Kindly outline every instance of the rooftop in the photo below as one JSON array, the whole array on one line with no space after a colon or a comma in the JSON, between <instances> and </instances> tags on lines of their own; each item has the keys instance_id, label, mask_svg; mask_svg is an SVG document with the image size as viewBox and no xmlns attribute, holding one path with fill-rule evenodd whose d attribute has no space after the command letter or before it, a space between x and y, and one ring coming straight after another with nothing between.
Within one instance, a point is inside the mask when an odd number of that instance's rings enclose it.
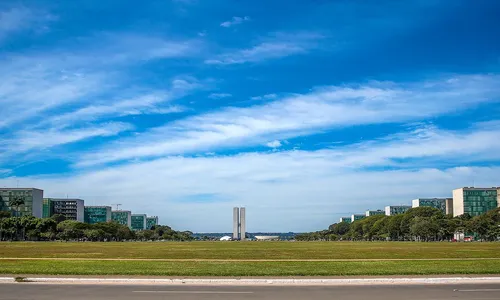
<instances>
[{"instance_id":1,"label":"rooftop","mask_svg":"<svg viewBox=\"0 0 500 300\"><path fill-rule=\"evenodd\" d=\"M34 188L12 188L6 187L2 187L1 186L0 191L3 190L34 190L43 191L42 189Z\"/></svg>"},{"instance_id":2,"label":"rooftop","mask_svg":"<svg viewBox=\"0 0 500 300\"><path fill-rule=\"evenodd\" d=\"M464 188L460 188L456 190L462 190L460 189L467 190L496 190L500 189L500 187L491 187L487 188L475 187L462 187Z\"/></svg>"}]
</instances>

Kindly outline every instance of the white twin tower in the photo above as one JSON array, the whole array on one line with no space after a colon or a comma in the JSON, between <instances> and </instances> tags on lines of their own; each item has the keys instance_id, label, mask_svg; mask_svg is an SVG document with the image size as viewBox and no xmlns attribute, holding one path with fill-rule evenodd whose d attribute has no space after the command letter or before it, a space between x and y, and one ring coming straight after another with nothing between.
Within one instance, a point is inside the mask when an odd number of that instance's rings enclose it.
<instances>
[{"instance_id":1,"label":"white twin tower","mask_svg":"<svg viewBox=\"0 0 500 300\"><path fill-rule=\"evenodd\" d=\"M235 240L245 240L246 238L246 233L245 212L245 208L243 207L239 208L234 206L233 211L233 235L232 239Z\"/></svg>"}]
</instances>

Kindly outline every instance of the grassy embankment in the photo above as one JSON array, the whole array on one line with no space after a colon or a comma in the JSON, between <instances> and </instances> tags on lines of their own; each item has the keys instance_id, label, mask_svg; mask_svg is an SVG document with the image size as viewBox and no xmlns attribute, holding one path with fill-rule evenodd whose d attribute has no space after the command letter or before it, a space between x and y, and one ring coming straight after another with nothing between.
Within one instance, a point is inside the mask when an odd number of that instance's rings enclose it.
<instances>
[{"instance_id":1,"label":"grassy embankment","mask_svg":"<svg viewBox=\"0 0 500 300\"><path fill-rule=\"evenodd\" d=\"M239 243L235 242L145 243L58 243L0 243L0 274L107 275L152 275L175 276L298 276L391 275L467 274L500 274L500 243L416 243L310 242L251 242ZM128 260L108 260L110 259L130 259Z\"/></svg>"}]
</instances>

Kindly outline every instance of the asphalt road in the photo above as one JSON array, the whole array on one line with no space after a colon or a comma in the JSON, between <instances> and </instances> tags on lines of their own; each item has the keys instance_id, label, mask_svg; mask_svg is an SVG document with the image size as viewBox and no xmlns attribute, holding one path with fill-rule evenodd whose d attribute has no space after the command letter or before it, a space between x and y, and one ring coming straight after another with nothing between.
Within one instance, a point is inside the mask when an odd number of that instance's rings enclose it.
<instances>
[{"instance_id":1,"label":"asphalt road","mask_svg":"<svg viewBox=\"0 0 500 300\"><path fill-rule=\"evenodd\" d=\"M47 299L54 300L105 300L117 299L121 300L142 299L194 300L207 299L227 299L234 300L257 299L282 300L307 299L305 300L338 299L347 300L351 299L388 300L457 300L461 299L476 300L500 300L500 285L487 285L483 284L463 285L373 286L243 286L239 287L219 286L170 286L148 285L52 285L42 284L16 283L14 284L0 284L0 300L24 300L31 299L43 300Z\"/></svg>"}]
</instances>

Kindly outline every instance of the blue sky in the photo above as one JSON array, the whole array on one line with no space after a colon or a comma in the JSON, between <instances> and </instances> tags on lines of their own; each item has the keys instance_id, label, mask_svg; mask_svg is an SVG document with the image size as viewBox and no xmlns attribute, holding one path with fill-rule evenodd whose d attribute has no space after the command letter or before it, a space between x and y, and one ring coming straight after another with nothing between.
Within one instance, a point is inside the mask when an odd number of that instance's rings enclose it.
<instances>
[{"instance_id":1,"label":"blue sky","mask_svg":"<svg viewBox=\"0 0 500 300\"><path fill-rule=\"evenodd\" d=\"M87 205L121 203L123 208L160 217L160 223L195 231L230 231L232 206L247 206L248 231L307 231L325 228L342 216L395 204L408 204L416 197L451 196L451 189L463 186L498 186L500 171L500 2L492 0L472 1L264 1L258 6L255 1L190 0L148 1L0 1L0 186L25 186L43 188L47 197L81 197Z\"/></svg>"}]
</instances>

